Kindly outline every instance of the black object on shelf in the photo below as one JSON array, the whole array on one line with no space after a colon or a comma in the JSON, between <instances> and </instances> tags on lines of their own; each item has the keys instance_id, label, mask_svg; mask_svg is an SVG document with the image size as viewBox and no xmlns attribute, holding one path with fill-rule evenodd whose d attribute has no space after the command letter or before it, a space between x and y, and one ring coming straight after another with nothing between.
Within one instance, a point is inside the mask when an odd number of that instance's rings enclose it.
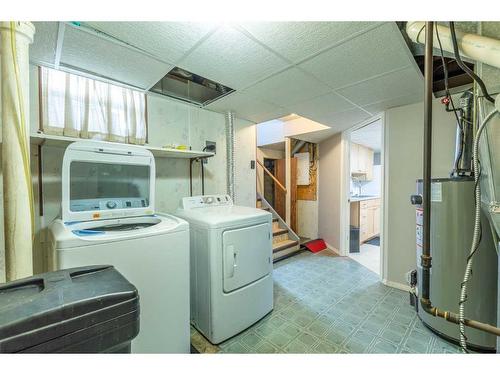
<instances>
[{"instance_id":1,"label":"black object on shelf","mask_svg":"<svg viewBox=\"0 0 500 375\"><path fill-rule=\"evenodd\" d=\"M349 252L352 253L356 253L360 252L360 244L359 231L359 227L353 226L351 224L350 229L350 241Z\"/></svg>"},{"instance_id":2,"label":"black object on shelf","mask_svg":"<svg viewBox=\"0 0 500 375\"><path fill-rule=\"evenodd\" d=\"M131 342L139 332L139 298L137 289L112 266L87 266L46 273L0 285L0 353L131 353Z\"/></svg>"}]
</instances>

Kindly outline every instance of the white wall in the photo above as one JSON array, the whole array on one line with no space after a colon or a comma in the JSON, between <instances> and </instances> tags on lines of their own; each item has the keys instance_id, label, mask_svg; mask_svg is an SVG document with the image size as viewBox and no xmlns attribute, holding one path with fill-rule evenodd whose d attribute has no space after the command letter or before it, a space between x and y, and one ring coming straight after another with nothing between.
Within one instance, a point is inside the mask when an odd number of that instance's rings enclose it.
<instances>
[{"instance_id":1,"label":"white wall","mask_svg":"<svg viewBox=\"0 0 500 375\"><path fill-rule=\"evenodd\" d=\"M392 108L385 113L385 168L386 180L384 206L384 239L386 268L386 279L391 282L405 284L405 272L416 267L415 209L410 203L410 195L416 192L416 180L422 177L423 133L423 122L424 116L423 103ZM432 160L432 177L448 177L453 165L455 138L455 119L453 114L445 112L444 108L438 99L433 104L433 137Z\"/></svg>"},{"instance_id":2,"label":"white wall","mask_svg":"<svg viewBox=\"0 0 500 375\"><path fill-rule=\"evenodd\" d=\"M283 125L284 127L284 122L280 120L273 120L257 124L257 146L263 146L280 142L284 142L284 132Z\"/></svg>"},{"instance_id":3,"label":"white wall","mask_svg":"<svg viewBox=\"0 0 500 375\"><path fill-rule=\"evenodd\" d=\"M297 135L329 129L330 127L321 124L312 120L302 117L300 117L295 119L284 122L283 127L283 133L285 137L292 137Z\"/></svg>"},{"instance_id":4,"label":"white wall","mask_svg":"<svg viewBox=\"0 0 500 375\"><path fill-rule=\"evenodd\" d=\"M148 122L149 144L156 146L163 146L169 144L189 144L194 149L203 149L206 140L217 142L217 153L205 166L205 194L226 193L226 163L225 120L224 115L158 96L148 95ZM36 271L41 272L45 266L47 253L45 245L47 238L47 226L60 214L61 190L61 170L64 147L42 146L42 165L44 216L38 215L39 207L35 206L36 214L36 233L34 252ZM181 198L189 195L189 159L156 158L156 211L171 213L175 211ZM235 124L236 145L235 154L236 174L235 178L236 204L255 207L255 170L250 169L250 161L255 159L255 125L247 121L236 119ZM30 97L31 131L35 133L38 129L38 95L37 68L32 66L30 70ZM0 282L4 280L3 212L0 214L0 240ZM193 165L193 195L201 194L201 186L199 162ZM32 155L32 165L36 166L37 161L33 159L37 149L33 146ZM38 177L35 173L33 177L35 184ZM35 197L37 202L37 191L35 187Z\"/></svg>"},{"instance_id":5,"label":"white wall","mask_svg":"<svg viewBox=\"0 0 500 375\"><path fill-rule=\"evenodd\" d=\"M366 182L362 182L361 195L369 195L373 196L380 197L381 193L381 189L382 183L381 179L382 175L382 165L373 165L373 173L372 180ZM350 182L350 189L351 195L358 193L358 184L354 182L351 177Z\"/></svg>"},{"instance_id":6,"label":"white wall","mask_svg":"<svg viewBox=\"0 0 500 375\"><path fill-rule=\"evenodd\" d=\"M297 234L301 237L312 239L318 238L318 200L313 201L311 200L297 200Z\"/></svg>"},{"instance_id":7,"label":"white wall","mask_svg":"<svg viewBox=\"0 0 500 375\"><path fill-rule=\"evenodd\" d=\"M340 249L341 237L341 217L342 165L342 134L338 133L319 144L319 168L321 171L318 188L318 237L323 238L330 247L337 251Z\"/></svg>"}]
</instances>

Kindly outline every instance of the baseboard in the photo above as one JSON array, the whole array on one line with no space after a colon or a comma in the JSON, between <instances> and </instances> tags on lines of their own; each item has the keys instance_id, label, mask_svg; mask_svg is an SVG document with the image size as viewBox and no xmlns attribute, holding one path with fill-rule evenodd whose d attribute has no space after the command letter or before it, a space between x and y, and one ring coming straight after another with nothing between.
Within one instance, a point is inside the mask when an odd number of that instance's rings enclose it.
<instances>
[{"instance_id":1,"label":"baseboard","mask_svg":"<svg viewBox=\"0 0 500 375\"><path fill-rule=\"evenodd\" d=\"M384 285L395 288L401 290L409 292L410 290L411 289L409 285L404 284L387 280L388 279L383 279L382 282Z\"/></svg>"},{"instance_id":2,"label":"baseboard","mask_svg":"<svg viewBox=\"0 0 500 375\"><path fill-rule=\"evenodd\" d=\"M327 249L325 250L328 250L332 252L336 255L339 256L343 256L340 253L340 251L325 241L326 246L327 244Z\"/></svg>"}]
</instances>

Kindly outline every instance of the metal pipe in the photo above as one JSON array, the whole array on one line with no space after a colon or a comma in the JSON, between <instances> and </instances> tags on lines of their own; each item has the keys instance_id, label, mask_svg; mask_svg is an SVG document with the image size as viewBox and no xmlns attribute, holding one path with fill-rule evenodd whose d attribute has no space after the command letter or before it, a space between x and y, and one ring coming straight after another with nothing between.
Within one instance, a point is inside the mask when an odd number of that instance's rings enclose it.
<instances>
[{"instance_id":1,"label":"metal pipe","mask_svg":"<svg viewBox=\"0 0 500 375\"><path fill-rule=\"evenodd\" d=\"M34 228L34 216L33 191L30 166L29 139L29 45L33 40L35 29L31 22L0 22L0 30L2 51L0 55L2 74L1 86L2 94L2 137L3 205L5 240L6 279L9 281L33 275L33 254L32 247Z\"/></svg>"},{"instance_id":2,"label":"metal pipe","mask_svg":"<svg viewBox=\"0 0 500 375\"><path fill-rule=\"evenodd\" d=\"M307 141L299 140L296 144L294 148L292 149L291 153L291 157L293 157L293 155L299 151L306 142Z\"/></svg>"},{"instance_id":3,"label":"metal pipe","mask_svg":"<svg viewBox=\"0 0 500 375\"><path fill-rule=\"evenodd\" d=\"M192 171L193 161L194 163L195 159L190 159L189 171L190 179L190 195L192 198L193 194L193 187L192 175Z\"/></svg>"},{"instance_id":4,"label":"metal pipe","mask_svg":"<svg viewBox=\"0 0 500 375\"><path fill-rule=\"evenodd\" d=\"M201 173L201 181L202 195L205 195L204 172L204 159L200 159Z\"/></svg>"},{"instance_id":5,"label":"metal pipe","mask_svg":"<svg viewBox=\"0 0 500 375\"><path fill-rule=\"evenodd\" d=\"M234 187L234 174L235 176L234 167L234 145L235 141L234 134L234 114L231 110L226 113L226 145L227 159L226 157L227 165L227 192L230 197L234 200L235 196Z\"/></svg>"},{"instance_id":6,"label":"metal pipe","mask_svg":"<svg viewBox=\"0 0 500 375\"><path fill-rule=\"evenodd\" d=\"M430 248L431 207L431 176L432 130L432 109L433 87L433 22L426 22L424 72L425 77L424 86L424 140L423 173L423 241L422 245L423 249L421 257L422 273L422 300L429 300L430 278L431 259Z\"/></svg>"}]
</instances>

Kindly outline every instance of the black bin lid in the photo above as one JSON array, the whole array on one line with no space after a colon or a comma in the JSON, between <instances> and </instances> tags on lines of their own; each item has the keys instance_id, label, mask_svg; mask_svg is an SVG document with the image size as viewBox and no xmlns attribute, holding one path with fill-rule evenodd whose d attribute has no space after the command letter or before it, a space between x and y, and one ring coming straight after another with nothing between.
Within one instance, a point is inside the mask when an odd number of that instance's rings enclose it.
<instances>
[{"instance_id":1,"label":"black bin lid","mask_svg":"<svg viewBox=\"0 0 500 375\"><path fill-rule=\"evenodd\" d=\"M108 322L136 311L138 320L139 300L137 289L112 266L87 266L46 273L0 285L0 352L11 352L22 351L28 347L32 347L68 334L98 326L101 322Z\"/></svg>"}]
</instances>

